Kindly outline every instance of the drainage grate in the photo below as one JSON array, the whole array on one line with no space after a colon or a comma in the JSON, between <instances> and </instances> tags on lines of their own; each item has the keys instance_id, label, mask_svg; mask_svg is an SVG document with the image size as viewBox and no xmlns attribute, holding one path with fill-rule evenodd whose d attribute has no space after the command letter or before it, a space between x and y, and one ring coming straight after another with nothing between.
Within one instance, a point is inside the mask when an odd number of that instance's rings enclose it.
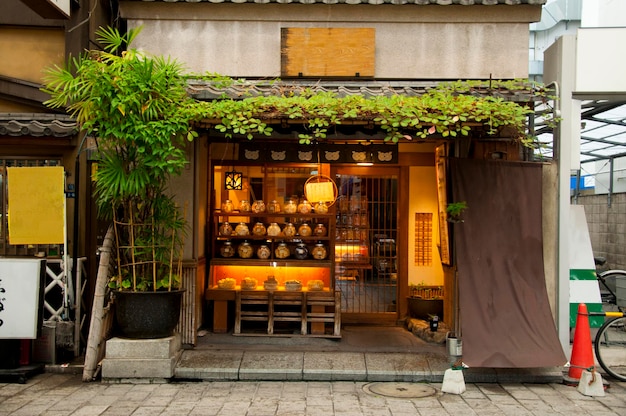
<instances>
[{"instance_id":1,"label":"drainage grate","mask_svg":"<svg viewBox=\"0 0 626 416\"><path fill-rule=\"evenodd\" d=\"M363 390L368 393L382 396L398 398L422 398L436 395L436 389L428 385L421 383L410 383L388 382L377 382L364 385Z\"/></svg>"}]
</instances>

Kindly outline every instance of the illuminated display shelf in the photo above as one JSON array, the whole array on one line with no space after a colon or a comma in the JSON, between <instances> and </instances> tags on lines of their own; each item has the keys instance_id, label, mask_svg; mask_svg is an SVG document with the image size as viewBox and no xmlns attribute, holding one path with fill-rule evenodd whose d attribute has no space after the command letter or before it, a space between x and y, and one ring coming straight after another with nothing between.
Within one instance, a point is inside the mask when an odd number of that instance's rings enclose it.
<instances>
[{"instance_id":1,"label":"illuminated display shelf","mask_svg":"<svg viewBox=\"0 0 626 416\"><path fill-rule=\"evenodd\" d=\"M257 280L257 290L264 290L263 283L269 276L273 276L278 285L278 290L284 290L286 281L297 280L301 282L302 286L302 290L307 290L309 281L316 280L321 280L324 284L324 289L329 289L331 281L331 261L304 260L298 261L273 261L249 260L244 264L233 264L227 259L214 259L212 263L210 280L211 284L210 289L221 290L218 286L218 282L223 279L230 278L235 280L235 290L241 289L241 283L246 276Z\"/></svg>"}]
</instances>

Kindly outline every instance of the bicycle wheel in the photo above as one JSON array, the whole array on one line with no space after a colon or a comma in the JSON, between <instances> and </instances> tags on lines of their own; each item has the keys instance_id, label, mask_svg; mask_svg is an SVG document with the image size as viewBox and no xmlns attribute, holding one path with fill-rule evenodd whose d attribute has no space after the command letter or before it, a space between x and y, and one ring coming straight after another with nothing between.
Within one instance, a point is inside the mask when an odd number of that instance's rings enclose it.
<instances>
[{"instance_id":1,"label":"bicycle wheel","mask_svg":"<svg viewBox=\"0 0 626 416\"><path fill-rule=\"evenodd\" d=\"M626 317L621 317L608 320L601 326L595 338L594 344L597 361L607 374L621 381L626 381Z\"/></svg>"}]
</instances>

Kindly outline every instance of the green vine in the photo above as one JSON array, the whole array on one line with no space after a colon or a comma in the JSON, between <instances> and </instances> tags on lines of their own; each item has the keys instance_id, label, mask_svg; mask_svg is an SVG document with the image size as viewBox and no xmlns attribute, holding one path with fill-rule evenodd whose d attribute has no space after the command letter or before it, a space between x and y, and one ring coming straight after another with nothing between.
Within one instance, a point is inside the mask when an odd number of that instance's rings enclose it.
<instances>
[{"instance_id":1,"label":"green vine","mask_svg":"<svg viewBox=\"0 0 626 416\"><path fill-rule=\"evenodd\" d=\"M533 112L532 108L506 99L504 93L513 91L517 94L526 94L530 103L539 100L547 102L550 98L541 86L522 80L509 81L491 81L490 85L493 89L492 95L484 95L485 81L467 81L441 84L420 96L406 96L402 95L365 97L361 96L340 97L330 92L317 92L307 89L297 92L291 91L279 96L259 96L240 99L224 99L198 103L199 114L202 119L219 120L213 127L228 138L241 135L251 140L256 136L270 136L273 130L270 124L278 119L287 119L301 124L305 131L299 135L299 142L307 144L315 140L326 139L332 126L348 123L361 122L375 123L385 134L385 141L397 142L403 139L425 139L431 137L456 138L470 135L471 128L482 128L487 135L495 136L505 128L512 130L513 136L529 146L535 142L526 132L528 118ZM475 93L480 89L482 94Z\"/></svg>"}]
</instances>

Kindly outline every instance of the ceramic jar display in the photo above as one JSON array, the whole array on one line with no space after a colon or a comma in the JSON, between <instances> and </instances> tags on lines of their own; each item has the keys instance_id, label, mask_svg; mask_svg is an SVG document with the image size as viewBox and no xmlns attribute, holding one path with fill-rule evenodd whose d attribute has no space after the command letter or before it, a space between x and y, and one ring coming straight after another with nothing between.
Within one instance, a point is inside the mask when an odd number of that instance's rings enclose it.
<instances>
[{"instance_id":1,"label":"ceramic jar display","mask_svg":"<svg viewBox=\"0 0 626 416\"><path fill-rule=\"evenodd\" d=\"M321 260L325 259L327 255L327 251L325 246L321 243L317 243L313 249L312 250L312 254L313 258L317 260Z\"/></svg>"},{"instance_id":2,"label":"ceramic jar display","mask_svg":"<svg viewBox=\"0 0 626 416\"><path fill-rule=\"evenodd\" d=\"M315 227L313 231L313 234L318 237L322 237L326 236L327 230L326 226L324 224L320 223L318 223Z\"/></svg>"},{"instance_id":3,"label":"ceramic jar display","mask_svg":"<svg viewBox=\"0 0 626 416\"><path fill-rule=\"evenodd\" d=\"M280 204L275 200L272 200L267 206L267 212L270 213L279 213L281 210Z\"/></svg>"},{"instance_id":4,"label":"ceramic jar display","mask_svg":"<svg viewBox=\"0 0 626 416\"><path fill-rule=\"evenodd\" d=\"M296 235L297 231L295 227L292 223L287 223L284 228L283 231L283 235L286 237L293 237Z\"/></svg>"},{"instance_id":5,"label":"ceramic jar display","mask_svg":"<svg viewBox=\"0 0 626 416\"><path fill-rule=\"evenodd\" d=\"M282 242L281 243L280 242L275 250L275 254L276 258L280 259L284 259L290 256L290 251L286 243Z\"/></svg>"},{"instance_id":6,"label":"ceramic jar display","mask_svg":"<svg viewBox=\"0 0 626 416\"><path fill-rule=\"evenodd\" d=\"M220 251L221 256L227 258L232 257L235 253L234 247L233 247L231 241L227 241L221 246Z\"/></svg>"},{"instance_id":7,"label":"ceramic jar display","mask_svg":"<svg viewBox=\"0 0 626 416\"><path fill-rule=\"evenodd\" d=\"M240 222L235 228L235 234L238 236L246 236L250 234L250 232L247 224L243 222Z\"/></svg>"},{"instance_id":8,"label":"ceramic jar display","mask_svg":"<svg viewBox=\"0 0 626 416\"><path fill-rule=\"evenodd\" d=\"M266 245L261 245L257 250L257 257L260 259L265 260L269 258L271 254L270 248Z\"/></svg>"},{"instance_id":9,"label":"ceramic jar display","mask_svg":"<svg viewBox=\"0 0 626 416\"><path fill-rule=\"evenodd\" d=\"M309 253L307 246L303 243L298 243L294 251L294 256L296 259L303 260L307 258Z\"/></svg>"},{"instance_id":10,"label":"ceramic jar display","mask_svg":"<svg viewBox=\"0 0 626 416\"><path fill-rule=\"evenodd\" d=\"M257 200L252 204L251 211L254 213L262 213L266 212L266 206L263 200Z\"/></svg>"},{"instance_id":11,"label":"ceramic jar display","mask_svg":"<svg viewBox=\"0 0 626 416\"><path fill-rule=\"evenodd\" d=\"M321 214L327 214L329 209L325 202L319 202L315 205L314 209L316 213Z\"/></svg>"},{"instance_id":12,"label":"ceramic jar display","mask_svg":"<svg viewBox=\"0 0 626 416\"><path fill-rule=\"evenodd\" d=\"M267 235L270 236L275 237L280 235L281 231L280 226L276 223L274 222L270 224L267 229Z\"/></svg>"},{"instance_id":13,"label":"ceramic jar display","mask_svg":"<svg viewBox=\"0 0 626 416\"><path fill-rule=\"evenodd\" d=\"M229 222L225 222L221 224L219 228L219 234L223 236L230 236L233 232L233 228Z\"/></svg>"},{"instance_id":14,"label":"ceramic jar display","mask_svg":"<svg viewBox=\"0 0 626 416\"><path fill-rule=\"evenodd\" d=\"M234 206L231 200L227 199L222 204L221 208L222 212L227 213L232 213L234 209Z\"/></svg>"},{"instance_id":15,"label":"ceramic jar display","mask_svg":"<svg viewBox=\"0 0 626 416\"><path fill-rule=\"evenodd\" d=\"M243 259L251 258L253 254L253 249L251 245L247 242L242 242L238 247L238 254L240 258L245 258Z\"/></svg>"},{"instance_id":16,"label":"ceramic jar display","mask_svg":"<svg viewBox=\"0 0 626 416\"><path fill-rule=\"evenodd\" d=\"M312 212L312 205L305 199L303 199L298 206L297 211L301 214L308 214Z\"/></svg>"},{"instance_id":17,"label":"ceramic jar display","mask_svg":"<svg viewBox=\"0 0 626 416\"><path fill-rule=\"evenodd\" d=\"M284 212L287 214L295 214L297 211L297 204L291 197L285 204L284 208Z\"/></svg>"},{"instance_id":18,"label":"ceramic jar display","mask_svg":"<svg viewBox=\"0 0 626 416\"><path fill-rule=\"evenodd\" d=\"M252 230L252 234L256 236L264 236L266 233L266 229L263 223L259 222L257 222L254 226Z\"/></svg>"},{"instance_id":19,"label":"ceramic jar display","mask_svg":"<svg viewBox=\"0 0 626 416\"><path fill-rule=\"evenodd\" d=\"M301 224L298 229L298 234L303 237L307 237L312 235L312 230L310 226L307 223Z\"/></svg>"},{"instance_id":20,"label":"ceramic jar display","mask_svg":"<svg viewBox=\"0 0 626 416\"><path fill-rule=\"evenodd\" d=\"M250 212L251 210L251 206L249 201L244 199L245 200L241 200L239 206L239 211L242 212Z\"/></svg>"}]
</instances>

